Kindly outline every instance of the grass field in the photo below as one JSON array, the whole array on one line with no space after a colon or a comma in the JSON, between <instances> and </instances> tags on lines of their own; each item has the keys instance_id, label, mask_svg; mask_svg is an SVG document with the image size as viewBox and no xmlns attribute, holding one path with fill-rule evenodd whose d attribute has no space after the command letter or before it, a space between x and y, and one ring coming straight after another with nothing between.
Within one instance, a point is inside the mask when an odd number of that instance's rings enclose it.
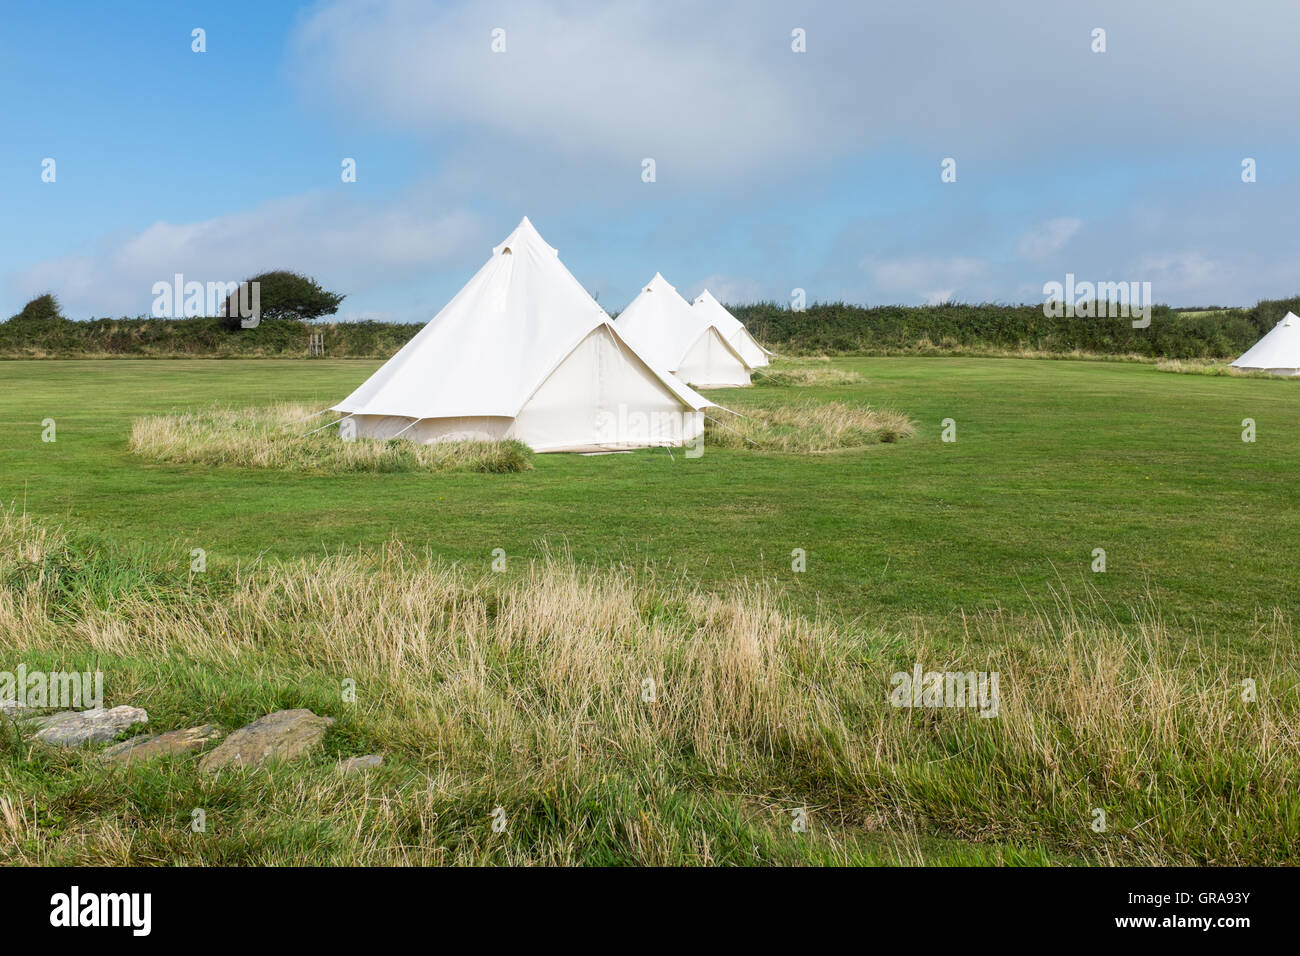
<instances>
[{"instance_id":1,"label":"grass field","mask_svg":"<svg viewBox=\"0 0 1300 956\"><path fill-rule=\"evenodd\" d=\"M127 452L133 417L225 402L239 405L291 401L323 408L368 376L378 363L259 360L0 362L1 500L93 533L102 540L178 563L201 546L214 566L233 566L262 554L291 557L400 540L472 566L487 567L495 547L520 560L562 547L580 561L650 563L710 584L744 578L769 580L799 608L900 623L915 618L937 626L976 609L1028 610L1054 586L1094 587L1119 615L1152 591L1174 623L1220 639L1246 642L1276 606L1291 615L1299 599L1285 587L1300 538L1298 395L1289 382L1173 376L1142 365L987 359L849 359L835 362L864 376L864 383L834 388L756 388L714 393L727 407L774 407L804 401L867 402L904 412L916 423L917 435L901 443L815 457L712 448L697 461L659 451L597 457L538 455L530 473L498 475L311 475L150 464ZM793 548L807 551L807 573L790 573ZM1088 570L1098 546L1108 553L1104 576ZM940 441L942 419L955 419L957 442ZM57 443L40 441L45 418L56 420ZM1245 417L1258 424L1255 443L1241 441Z\"/></svg>"},{"instance_id":2,"label":"grass field","mask_svg":"<svg viewBox=\"0 0 1300 956\"><path fill-rule=\"evenodd\" d=\"M662 450L596 457L539 455L528 472L319 474L147 462L127 450L133 418L210 406L292 402L322 409L364 380L377 361L0 361L0 502L70 533L68 586L52 598L11 567L13 650L28 662L83 664L89 646L128 699L149 709L157 728L246 721L275 706L308 706L341 719L328 744L333 756L379 748L393 756L380 775L352 785L330 775L330 763L201 783L184 764L116 779L82 756L40 754L6 743L0 849L24 861L199 862L1278 862L1288 860L1299 819L1293 586L1300 521L1298 390L1278 380L1162 374L1150 365L1013 359L838 358L841 384L718 391L712 397L734 411L834 402L894 409L916 424L910 438L814 455L711 447L695 461ZM422 715L420 692L462 671L429 667L399 676L388 658L357 665L385 695L358 715L340 713L330 662L367 655L368 617L325 598L284 618L319 642L194 633L229 612L228 628L267 626L240 603L254 590L280 608L277 580L330 575L352 560L350 581L427 579L439 602L491 609L494 590L547 621L545 593L560 594L556 633L574 633L579 664L550 649L519 658L450 640L440 651L478 675L455 702ZM964 667L992 662L1023 678L1004 719L889 714L886 677L921 657ZM600 665L620 647L645 670L660 660L695 702L648 728L610 697L627 673ZM604 622L577 609L588 586L637 615L620 626L645 640L610 647ZM509 840L474 834L505 792L528 820ZM228 830L205 844L186 843L184 822L192 806L220 806ZM785 635L733 684L716 680L735 665L739 635ZM1233 707L1233 682L1251 676L1264 688L1258 713ZM809 806L816 824L792 843L782 808ZM1104 840L1088 829L1089 808L1106 805L1116 823ZM576 689L553 686L541 660L577 676ZM191 549L207 551L204 581L187 580ZM505 647L493 613L485 609L484 646ZM715 656L673 658L696 635ZM393 571L393 547L410 556L410 576ZM489 572L496 548L509 556L505 576ZM42 442L43 420L55 419L57 442ZM1091 572L1095 548L1105 549L1106 573ZM954 419L957 441L941 442L943 420ZM792 550L806 551L806 571L792 571ZM761 613L741 615L737 587ZM1256 441L1241 440L1245 418L1255 421ZM158 602L181 616L159 624ZM622 595L612 581L646 582Z\"/></svg>"}]
</instances>

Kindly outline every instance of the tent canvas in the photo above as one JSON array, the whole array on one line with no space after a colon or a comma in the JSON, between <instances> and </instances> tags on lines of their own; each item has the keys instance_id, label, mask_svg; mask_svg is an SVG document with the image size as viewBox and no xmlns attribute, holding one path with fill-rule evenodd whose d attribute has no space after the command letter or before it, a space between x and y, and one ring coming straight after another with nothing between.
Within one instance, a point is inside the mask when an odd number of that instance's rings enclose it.
<instances>
[{"instance_id":1,"label":"tent canvas","mask_svg":"<svg viewBox=\"0 0 1300 956\"><path fill-rule=\"evenodd\" d=\"M760 368L770 364L769 357L771 353L762 347L741 322L716 300L706 288L694 301L693 309L697 310L705 320L718 329L751 368Z\"/></svg>"},{"instance_id":2,"label":"tent canvas","mask_svg":"<svg viewBox=\"0 0 1300 956\"><path fill-rule=\"evenodd\" d=\"M1300 376L1300 318L1289 311L1276 326L1231 365L1235 367L1250 370L1260 370L1283 376Z\"/></svg>"},{"instance_id":3,"label":"tent canvas","mask_svg":"<svg viewBox=\"0 0 1300 956\"><path fill-rule=\"evenodd\" d=\"M347 413L357 437L380 438L402 437L418 441L519 439L536 451L584 451L685 444L703 433L703 409L714 405L633 348L525 217L455 297L411 340L333 410Z\"/></svg>"},{"instance_id":4,"label":"tent canvas","mask_svg":"<svg viewBox=\"0 0 1300 956\"><path fill-rule=\"evenodd\" d=\"M749 366L741 355L718 330L702 318L660 274L656 274L618 317L615 324L632 345L655 362L689 384L698 387L741 386L750 384Z\"/></svg>"}]
</instances>

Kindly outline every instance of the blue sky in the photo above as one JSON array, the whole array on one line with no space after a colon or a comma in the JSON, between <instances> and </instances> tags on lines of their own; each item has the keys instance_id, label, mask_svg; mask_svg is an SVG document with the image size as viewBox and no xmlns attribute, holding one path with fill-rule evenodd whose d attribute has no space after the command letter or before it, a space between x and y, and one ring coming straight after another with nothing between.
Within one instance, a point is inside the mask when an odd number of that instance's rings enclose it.
<instances>
[{"instance_id":1,"label":"blue sky","mask_svg":"<svg viewBox=\"0 0 1300 956\"><path fill-rule=\"evenodd\" d=\"M348 295L340 315L412 321L430 319L525 213L606 308L621 309L656 270L691 296L707 286L724 301L787 300L797 286L811 299L864 302L1040 301L1042 285L1071 273L1090 281L1151 281L1155 299L1178 305L1237 304L1300 293L1300 243L1292 212L1300 206L1300 61L1290 49L1300 30L1300 5L1243 0L1230 6L1202 0L1049 4L1027 0L915 0L906 4L812 2L426 2L226 3L7 5L0 47L5 135L0 170L0 317L15 313L31 295L54 290L71 316L147 314L157 280L231 281L269 268L295 268ZM957 182L940 182L943 158L957 160ZM357 160L357 182L340 181L343 158ZM1257 161L1257 182L1241 182L1243 158ZM206 30L206 53L191 51L193 28ZM44 158L56 160L56 182L40 181ZM643 158L656 160L656 182L642 182ZM806 53L790 49L793 29L806 31ZM1106 30L1106 52L1092 51L1094 27ZM505 52L491 51L493 28L505 29Z\"/></svg>"}]
</instances>

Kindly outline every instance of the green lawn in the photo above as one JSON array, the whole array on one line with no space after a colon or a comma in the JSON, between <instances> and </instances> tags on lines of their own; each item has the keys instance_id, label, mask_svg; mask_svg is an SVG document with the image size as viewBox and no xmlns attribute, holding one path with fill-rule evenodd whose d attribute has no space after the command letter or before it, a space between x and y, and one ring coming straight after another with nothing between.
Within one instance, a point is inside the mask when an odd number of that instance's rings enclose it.
<instances>
[{"instance_id":1,"label":"green lawn","mask_svg":"<svg viewBox=\"0 0 1300 956\"><path fill-rule=\"evenodd\" d=\"M125 451L132 417L222 403L306 402L325 409L375 369L371 360L0 361L0 503L26 509L39 527L0 513L0 669L104 670L107 702L143 705L156 732L214 723L229 731L275 709L305 707L337 719L321 752L290 765L203 777L192 754L115 773L92 752L50 750L0 733L0 858L23 863L668 863L1216 864L1294 862L1300 724L1294 646L1300 388L1286 381L1167 374L1142 364L955 358L839 358L866 381L835 387L760 386L714 393L729 408L831 400L893 408L911 417L917 433L896 443L810 456L712 448L695 461L660 450L608 456L540 455L525 473L319 475L149 463ZM998 720L957 709L897 709L888 702L891 674L918 666L1002 674ZM338 759L383 752L384 766L366 776L342 777ZM64 526L71 543L40 544L45 522ZM208 574L188 578L191 548L207 550ZM511 829L496 835L488 822L498 806L509 807ZM807 808L809 831L791 832L790 808ZM507 575L488 572L494 548L509 554ZM210 814L209 832L189 831L194 807ZM641 698L645 675L658 675L661 699ZM1106 573L1092 573L1093 548L1106 549ZM41 442L42 420L56 420L57 442ZM1258 441L1242 442L1242 419L1255 419ZM807 551L807 572L791 571L794 548ZM341 698L342 678L356 679L357 700ZM940 441L946 418L956 420L956 443Z\"/></svg>"},{"instance_id":2,"label":"green lawn","mask_svg":"<svg viewBox=\"0 0 1300 956\"><path fill-rule=\"evenodd\" d=\"M833 388L760 387L715 393L729 407L834 399L891 406L913 418L918 435L899 444L809 457L710 448L698 461L661 450L599 457L537 456L535 470L524 474L376 475L319 476L150 464L124 450L132 416L219 402L311 401L323 409L366 378L375 361L0 361L0 437L3 441L0 498L122 546L178 562L201 546L217 568L267 555L294 556L399 539L475 567L486 566L495 547L517 560L564 548L582 562L652 564L712 585L742 577L769 579L788 594L796 609L892 624L918 619L944 633L961 613L995 607L1021 612L1049 598L1052 586L1076 593L1090 586L1122 617L1150 591L1171 623L1211 638L1245 642L1276 607L1293 616L1298 598L1290 586L1299 539L1300 390L1293 383L1168 375L1143 365L1006 359L846 358L835 363L862 373L867 383ZM57 420L57 443L41 443L41 420ZM1107 573L1090 573L1093 548L1106 549ZM807 573L792 574L790 552L807 551ZM939 440L944 418L956 419L957 443ZM1257 442L1241 441L1242 418L1257 422Z\"/></svg>"}]
</instances>

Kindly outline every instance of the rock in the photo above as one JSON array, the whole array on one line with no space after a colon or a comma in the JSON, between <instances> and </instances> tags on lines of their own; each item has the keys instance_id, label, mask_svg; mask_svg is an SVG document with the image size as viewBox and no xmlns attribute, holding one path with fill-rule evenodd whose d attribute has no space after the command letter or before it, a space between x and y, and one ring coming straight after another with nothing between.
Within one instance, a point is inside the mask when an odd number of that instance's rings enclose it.
<instances>
[{"instance_id":1,"label":"rock","mask_svg":"<svg viewBox=\"0 0 1300 956\"><path fill-rule=\"evenodd\" d=\"M41 728L34 735L39 742L54 746L78 746L90 743L103 743L111 741L119 734L135 725L148 723L148 715L144 709L122 705L108 710L97 708L86 711L65 711L37 718L34 723Z\"/></svg>"},{"instance_id":2,"label":"rock","mask_svg":"<svg viewBox=\"0 0 1300 956\"><path fill-rule=\"evenodd\" d=\"M380 766L383 761L383 756L379 754L368 754L370 755L357 756L349 758L340 762L339 768L345 774L358 772Z\"/></svg>"},{"instance_id":3,"label":"rock","mask_svg":"<svg viewBox=\"0 0 1300 956\"><path fill-rule=\"evenodd\" d=\"M221 731L214 725L210 725L172 731L156 735L141 735L108 748L100 754L106 761L123 764L162 755L175 755L201 749L208 743L221 737Z\"/></svg>"},{"instance_id":4,"label":"rock","mask_svg":"<svg viewBox=\"0 0 1300 956\"><path fill-rule=\"evenodd\" d=\"M332 718L318 716L306 708L273 712L234 732L201 760L199 768L201 772L212 772L228 766L253 766L269 759L288 760L303 755L321 742L327 728L335 723Z\"/></svg>"}]
</instances>

